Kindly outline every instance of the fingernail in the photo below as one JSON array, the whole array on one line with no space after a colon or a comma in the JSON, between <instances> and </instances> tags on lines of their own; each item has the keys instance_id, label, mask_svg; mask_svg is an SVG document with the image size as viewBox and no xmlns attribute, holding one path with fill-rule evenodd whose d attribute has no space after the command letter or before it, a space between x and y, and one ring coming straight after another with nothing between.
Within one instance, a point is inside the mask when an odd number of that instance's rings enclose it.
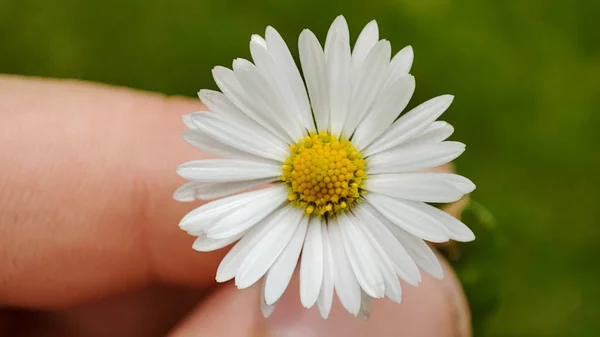
<instances>
[{"instance_id":1,"label":"fingernail","mask_svg":"<svg viewBox=\"0 0 600 337\"><path fill-rule=\"evenodd\" d=\"M385 299L375 300L372 317L366 320L351 315L335 300L328 319L323 319L316 308L307 309L303 308L297 295L295 296L284 297L277 305L275 311L271 317L262 320L261 326L256 332L255 337L317 337L342 336L347 337L370 336L384 337L391 336L398 336L399 331L415 331L409 327L411 323L407 321L413 319L408 306L404 307Z\"/></svg>"},{"instance_id":2,"label":"fingernail","mask_svg":"<svg viewBox=\"0 0 600 337\"><path fill-rule=\"evenodd\" d=\"M285 298L276 305L275 311L270 317L260 319L260 324L252 337L278 337L282 336L289 337L311 337L322 336L319 332L324 321L319 315L311 310L304 309L301 305L299 298L295 305L292 299Z\"/></svg>"},{"instance_id":3,"label":"fingernail","mask_svg":"<svg viewBox=\"0 0 600 337\"><path fill-rule=\"evenodd\" d=\"M449 304L450 302L450 311L451 321L453 323L454 336L461 337L469 337L472 335L471 326L471 319L467 301L462 288L456 289L450 285L450 282L445 282L445 288ZM456 278L455 274L448 277ZM457 279L455 284L459 284Z\"/></svg>"},{"instance_id":4,"label":"fingernail","mask_svg":"<svg viewBox=\"0 0 600 337\"><path fill-rule=\"evenodd\" d=\"M323 319L316 308L306 309L300 304L297 281L293 279L286 293L278 303L271 317L259 319L259 327L253 332L252 337L318 337L333 336L356 337L362 336L373 337L401 336L422 337L430 336L443 337L467 337L471 336L470 321L466 301L451 271L445 266L447 278L440 280L424 275L420 287L412 287L402 282L403 296L402 303L398 304L386 299L373 299L372 316L367 320L352 316L335 299L329 318Z\"/></svg>"}]
</instances>

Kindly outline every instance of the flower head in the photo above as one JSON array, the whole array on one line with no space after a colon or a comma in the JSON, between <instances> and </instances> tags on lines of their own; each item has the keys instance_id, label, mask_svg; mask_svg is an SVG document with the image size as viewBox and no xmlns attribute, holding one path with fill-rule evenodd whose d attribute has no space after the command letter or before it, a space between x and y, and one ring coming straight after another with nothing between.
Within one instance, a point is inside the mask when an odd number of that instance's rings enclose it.
<instances>
[{"instance_id":1,"label":"flower head","mask_svg":"<svg viewBox=\"0 0 600 337\"><path fill-rule=\"evenodd\" d=\"M219 266L216 277L220 283L234 278L238 288L247 288L263 278L262 311L267 317L287 287L300 258L300 296L303 307L309 308L316 304L323 317L328 317L335 290L342 305L352 314L368 315L371 299L385 297L397 302L401 300L400 279L417 286L421 279L419 268L438 278L442 278L442 269L434 254L423 240L434 242L474 240L474 235L463 223L429 204L457 201L476 187L470 180L458 175L423 171L451 161L465 150L464 144L446 140L453 132L452 125L436 119L452 104L453 96L445 95L434 98L401 115L415 89L415 79L409 73L413 58L412 47L405 47L392 58L390 42L379 39L377 23L373 20L362 30L351 52L348 25L341 15L332 23L323 49L312 31L304 30L299 37L300 62L304 80L286 44L275 29L267 27L265 37L252 36L250 47L253 62L236 58L232 69L214 67L213 76L221 91L201 90L199 96L209 111L187 114L183 120L189 128L183 136L191 145L222 158L198 160L181 165L177 172L189 181L176 191L174 197L182 201L217 199L192 211L181 220L180 227L197 238L192 247L199 251L216 250L236 242ZM267 188L253 189L269 183Z\"/></svg>"}]
</instances>

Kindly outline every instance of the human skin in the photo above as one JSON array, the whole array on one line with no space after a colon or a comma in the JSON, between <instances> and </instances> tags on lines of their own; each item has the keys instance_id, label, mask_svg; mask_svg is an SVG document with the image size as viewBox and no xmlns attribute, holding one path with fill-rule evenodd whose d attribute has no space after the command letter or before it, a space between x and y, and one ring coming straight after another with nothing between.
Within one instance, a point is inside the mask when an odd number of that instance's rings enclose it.
<instances>
[{"instance_id":1,"label":"human skin","mask_svg":"<svg viewBox=\"0 0 600 337\"><path fill-rule=\"evenodd\" d=\"M78 81L0 76L0 336L253 336L470 336L469 313L461 287L448 265L444 260L445 278L438 281L425 274L419 288L403 284L403 302L399 305L387 300L374 300L372 318L366 321L350 316L335 300L330 318L324 321L314 309L304 310L299 302L297 279L293 281L271 318L265 320L260 314L257 286L240 292L230 283L218 286L214 279L216 267L228 249L207 253L196 252L190 248L194 239L176 226L182 216L201 203L182 203L172 200L172 192L184 181L174 173L180 163L208 156L187 145L179 135L185 130L180 115L202 109L200 101Z\"/></svg>"}]
</instances>

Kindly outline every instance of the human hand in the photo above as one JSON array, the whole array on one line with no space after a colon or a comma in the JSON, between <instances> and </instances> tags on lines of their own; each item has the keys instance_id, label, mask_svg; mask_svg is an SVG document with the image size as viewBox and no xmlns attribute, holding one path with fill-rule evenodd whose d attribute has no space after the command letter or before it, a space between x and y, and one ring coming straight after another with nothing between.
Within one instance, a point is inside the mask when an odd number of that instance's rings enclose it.
<instances>
[{"instance_id":1,"label":"human hand","mask_svg":"<svg viewBox=\"0 0 600 337\"><path fill-rule=\"evenodd\" d=\"M178 228L177 223L194 205L175 202L170 196L183 180L174 173L179 163L198 158L198 153L179 137L184 128L180 115L201 109L199 101L80 82L0 76L0 248L0 336L263 336L470 336L470 321L465 299L457 279L444 260L445 280L436 280L425 274L419 288L403 284L403 302L399 305L387 300L374 300L372 316L367 322L351 316L335 303L329 320L323 320L315 310L304 310L299 301L297 280L293 282L269 320L260 316L259 287L239 291L230 283L218 287L214 281L215 271L226 250L199 254L190 248L194 239Z\"/></svg>"}]
</instances>

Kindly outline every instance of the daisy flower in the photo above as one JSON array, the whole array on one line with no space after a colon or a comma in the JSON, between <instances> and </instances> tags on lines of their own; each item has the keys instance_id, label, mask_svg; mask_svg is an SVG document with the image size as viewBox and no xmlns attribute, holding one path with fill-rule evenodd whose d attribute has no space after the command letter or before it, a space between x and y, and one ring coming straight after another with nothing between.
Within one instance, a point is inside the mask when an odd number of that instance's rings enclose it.
<instances>
[{"instance_id":1,"label":"daisy flower","mask_svg":"<svg viewBox=\"0 0 600 337\"><path fill-rule=\"evenodd\" d=\"M218 283L234 279L238 289L248 288L262 279L261 309L267 317L288 286L299 261L300 299L305 308L316 306L324 318L328 317L335 292L342 305L353 315L368 316L372 299L386 297L396 302L401 302L400 279L416 287L421 280L420 270L442 279L442 269L435 255L425 242L469 241L475 238L470 229L458 220L428 203L445 203L457 201L476 187L471 181L459 175L447 173L430 173L423 171L452 161L465 150L465 144L446 140L453 132L453 127L444 121L436 121L452 102L453 96L445 95L434 98L401 115L415 89L415 79L409 73L414 58L411 46L401 49L392 59L390 42L380 38L376 21L368 22L351 50L348 26L343 16L338 16L330 27L323 48L311 30L303 30L298 41L299 57L302 74L282 37L273 27L267 27L265 37L253 35L250 42L252 61L236 58L231 69L218 66L213 69L213 77L221 91L201 90L198 95L209 111L187 114L183 120L190 129L182 135L188 143L217 157L183 163L176 172L188 181L173 196L179 201L212 200L187 214L179 223L183 230L197 238L192 247L199 252L217 250L238 241L220 263L216 275Z\"/></svg>"}]
</instances>

